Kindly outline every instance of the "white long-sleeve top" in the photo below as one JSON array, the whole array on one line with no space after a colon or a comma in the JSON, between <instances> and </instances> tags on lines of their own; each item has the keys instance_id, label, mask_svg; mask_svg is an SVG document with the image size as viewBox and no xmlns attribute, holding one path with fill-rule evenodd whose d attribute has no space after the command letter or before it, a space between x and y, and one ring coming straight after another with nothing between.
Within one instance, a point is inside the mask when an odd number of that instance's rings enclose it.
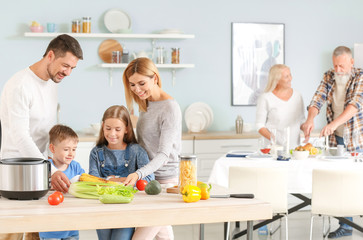
<instances>
[{"instance_id":1,"label":"white long-sleeve top","mask_svg":"<svg viewBox=\"0 0 363 240\"><path fill-rule=\"evenodd\" d=\"M284 128L290 127L290 148L294 148L300 144L300 125L305 121L304 106L303 100L301 94L297 91L293 89L293 93L289 100L285 101L281 99L276 96L271 92L264 93L260 95L257 104L256 119L256 123L257 131L264 127L268 129L277 129L277 135L283 134Z\"/></svg>"},{"instance_id":2,"label":"white long-sleeve top","mask_svg":"<svg viewBox=\"0 0 363 240\"><path fill-rule=\"evenodd\" d=\"M38 158L47 158L47 149L49 137L49 130L56 122L57 96L57 85L51 80L46 81L39 78L28 67L15 74L5 85L1 96L0 107L0 117L2 129L1 158L29 157Z\"/></svg>"}]
</instances>

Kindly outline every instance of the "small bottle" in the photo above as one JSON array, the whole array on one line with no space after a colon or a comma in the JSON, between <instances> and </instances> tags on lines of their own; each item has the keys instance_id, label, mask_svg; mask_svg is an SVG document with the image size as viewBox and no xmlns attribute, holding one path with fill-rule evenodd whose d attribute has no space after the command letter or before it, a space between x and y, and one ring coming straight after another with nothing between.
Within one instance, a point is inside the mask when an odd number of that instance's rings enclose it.
<instances>
[{"instance_id":1,"label":"small bottle","mask_svg":"<svg viewBox=\"0 0 363 240\"><path fill-rule=\"evenodd\" d=\"M123 51L121 59L121 63L129 63L129 54L128 50L124 49L123 50Z\"/></svg>"},{"instance_id":2,"label":"small bottle","mask_svg":"<svg viewBox=\"0 0 363 240\"><path fill-rule=\"evenodd\" d=\"M83 33L91 33L91 17L83 17L83 24L82 22L83 29L82 27Z\"/></svg>"},{"instance_id":3,"label":"small bottle","mask_svg":"<svg viewBox=\"0 0 363 240\"><path fill-rule=\"evenodd\" d=\"M180 48L172 48L172 55L171 53L172 57L171 62L173 64L179 64L180 62Z\"/></svg>"},{"instance_id":4,"label":"small bottle","mask_svg":"<svg viewBox=\"0 0 363 240\"><path fill-rule=\"evenodd\" d=\"M74 19L72 22L72 33L80 33L81 31L81 20L79 19Z\"/></svg>"},{"instance_id":5,"label":"small bottle","mask_svg":"<svg viewBox=\"0 0 363 240\"><path fill-rule=\"evenodd\" d=\"M241 116L239 115L238 114L236 121L236 134L242 134L243 130L243 120Z\"/></svg>"},{"instance_id":6,"label":"small bottle","mask_svg":"<svg viewBox=\"0 0 363 240\"><path fill-rule=\"evenodd\" d=\"M186 185L192 185L196 186L197 184L197 159L195 155L182 155L180 156L179 175L179 185L180 193L182 193L183 189Z\"/></svg>"}]
</instances>

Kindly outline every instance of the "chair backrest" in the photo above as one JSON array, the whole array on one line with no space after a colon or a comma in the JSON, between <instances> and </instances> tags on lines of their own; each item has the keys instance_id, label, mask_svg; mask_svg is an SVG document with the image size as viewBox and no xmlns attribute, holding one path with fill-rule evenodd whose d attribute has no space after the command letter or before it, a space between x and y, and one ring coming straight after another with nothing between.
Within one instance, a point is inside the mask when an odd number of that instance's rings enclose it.
<instances>
[{"instance_id":1,"label":"chair backrest","mask_svg":"<svg viewBox=\"0 0 363 240\"><path fill-rule=\"evenodd\" d=\"M363 215L363 169L339 169L335 170L327 169L313 169L312 190L312 205L311 212L314 214L321 214L341 217Z\"/></svg>"},{"instance_id":2,"label":"chair backrest","mask_svg":"<svg viewBox=\"0 0 363 240\"><path fill-rule=\"evenodd\" d=\"M287 169L276 168L250 167L230 167L229 172L229 191L232 193L253 193L255 197L264 201L271 203L273 211L273 213L287 213L288 206L287 199L288 195L287 190Z\"/></svg>"}]
</instances>

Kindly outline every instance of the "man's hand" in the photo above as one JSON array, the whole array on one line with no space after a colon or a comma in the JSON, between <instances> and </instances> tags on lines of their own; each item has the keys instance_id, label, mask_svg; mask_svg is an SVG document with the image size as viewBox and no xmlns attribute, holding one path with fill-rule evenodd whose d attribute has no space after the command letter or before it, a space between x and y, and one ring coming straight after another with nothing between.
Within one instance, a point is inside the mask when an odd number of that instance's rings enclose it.
<instances>
[{"instance_id":1,"label":"man's hand","mask_svg":"<svg viewBox=\"0 0 363 240\"><path fill-rule=\"evenodd\" d=\"M324 127L320 133L320 136L318 137L328 136L334 134L335 131L337 127L334 123L334 121Z\"/></svg>"},{"instance_id":2,"label":"man's hand","mask_svg":"<svg viewBox=\"0 0 363 240\"><path fill-rule=\"evenodd\" d=\"M306 122L302 124L300 128L302 128L300 129L304 132L304 136L305 138L304 143L307 143L310 137L310 135L312 131L314 128L314 123L313 121L309 121L307 120Z\"/></svg>"},{"instance_id":3,"label":"man's hand","mask_svg":"<svg viewBox=\"0 0 363 240\"><path fill-rule=\"evenodd\" d=\"M67 193L70 185L71 183L68 178L63 172L59 171L56 171L51 177L51 184L52 188L56 190L57 191L64 192L62 193Z\"/></svg>"},{"instance_id":4,"label":"man's hand","mask_svg":"<svg viewBox=\"0 0 363 240\"><path fill-rule=\"evenodd\" d=\"M124 183L127 187L129 185L134 186L136 182L138 179L138 174L136 173L132 173L130 174L129 174L124 182Z\"/></svg>"}]
</instances>

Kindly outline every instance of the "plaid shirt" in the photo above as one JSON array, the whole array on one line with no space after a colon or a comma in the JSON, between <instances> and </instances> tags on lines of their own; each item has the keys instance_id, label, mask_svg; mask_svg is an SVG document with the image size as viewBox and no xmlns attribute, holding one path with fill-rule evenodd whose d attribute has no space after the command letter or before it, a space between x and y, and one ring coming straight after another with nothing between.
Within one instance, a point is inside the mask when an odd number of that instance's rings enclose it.
<instances>
[{"instance_id":1,"label":"plaid shirt","mask_svg":"<svg viewBox=\"0 0 363 240\"><path fill-rule=\"evenodd\" d=\"M358 111L353 117L346 122L344 128L348 131L350 138L348 145L348 150L351 151L358 148L363 150L363 69L353 68L351 74L351 76L347 84L345 101L344 105L344 109L350 104L356 107ZM317 108L319 112L325 102L327 102L327 109L326 114L328 124L333 121L333 108L332 110L333 93L336 85L334 77L335 70L331 69L324 74L324 77L315 93L311 102L308 108L313 106ZM353 130L359 130L358 138L359 146L353 146ZM329 135L329 146L337 146L336 140L334 135Z\"/></svg>"}]
</instances>

